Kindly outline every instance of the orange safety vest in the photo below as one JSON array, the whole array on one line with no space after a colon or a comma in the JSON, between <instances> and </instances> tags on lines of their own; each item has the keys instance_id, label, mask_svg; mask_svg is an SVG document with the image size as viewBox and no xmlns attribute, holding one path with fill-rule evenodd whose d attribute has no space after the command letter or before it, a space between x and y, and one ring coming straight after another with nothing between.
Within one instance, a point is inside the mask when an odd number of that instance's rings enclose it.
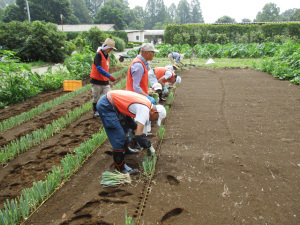
<instances>
[{"instance_id":1,"label":"orange safety vest","mask_svg":"<svg viewBox=\"0 0 300 225\"><path fill-rule=\"evenodd\" d=\"M128 71L127 78L126 90L130 91L134 91L133 86L133 79L131 73L131 68L133 64L138 62L142 63L142 64L144 68L144 73L140 82L140 86L144 93L148 94L148 70L145 65L143 61L137 57L132 61L132 62L130 66Z\"/></svg>"},{"instance_id":2,"label":"orange safety vest","mask_svg":"<svg viewBox=\"0 0 300 225\"><path fill-rule=\"evenodd\" d=\"M165 82L163 83L169 82L172 78L173 77L175 77L175 73L171 70L164 67L157 67L153 69L155 76L156 74L157 80L158 80L165 75L166 71L170 71L172 74L172 77L168 79L163 81Z\"/></svg>"},{"instance_id":3,"label":"orange safety vest","mask_svg":"<svg viewBox=\"0 0 300 225\"><path fill-rule=\"evenodd\" d=\"M96 80L103 81L107 81L110 79L104 76L98 71L94 62L93 63L90 75L91 78ZM106 59L102 51L100 49L99 53L101 54L101 67L107 72L109 72L109 63L110 65L109 57Z\"/></svg>"},{"instance_id":4,"label":"orange safety vest","mask_svg":"<svg viewBox=\"0 0 300 225\"><path fill-rule=\"evenodd\" d=\"M107 98L115 109L116 109L120 112L131 117L136 117L136 115L135 115L129 111L129 106L132 104L136 103L144 105L148 107L150 113L152 103L151 102L146 96L130 91L122 90L112 90L107 93Z\"/></svg>"}]
</instances>

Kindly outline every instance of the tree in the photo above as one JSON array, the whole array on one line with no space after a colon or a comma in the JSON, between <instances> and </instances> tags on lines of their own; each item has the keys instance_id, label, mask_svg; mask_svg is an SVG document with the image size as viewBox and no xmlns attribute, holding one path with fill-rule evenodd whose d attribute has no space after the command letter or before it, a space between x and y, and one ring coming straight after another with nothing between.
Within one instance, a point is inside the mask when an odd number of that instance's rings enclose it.
<instances>
[{"instance_id":1,"label":"tree","mask_svg":"<svg viewBox=\"0 0 300 225\"><path fill-rule=\"evenodd\" d=\"M167 10L170 17L173 21L174 22L177 16L177 9L175 4L173 2Z\"/></svg>"},{"instance_id":2,"label":"tree","mask_svg":"<svg viewBox=\"0 0 300 225\"><path fill-rule=\"evenodd\" d=\"M0 0L0 8L4 9L4 8L10 4L15 4L15 0Z\"/></svg>"},{"instance_id":3,"label":"tree","mask_svg":"<svg viewBox=\"0 0 300 225\"><path fill-rule=\"evenodd\" d=\"M86 5L88 9L89 13L93 20L95 18L97 13L104 4L104 0L85 0Z\"/></svg>"},{"instance_id":4,"label":"tree","mask_svg":"<svg viewBox=\"0 0 300 225\"><path fill-rule=\"evenodd\" d=\"M8 23L15 20L16 21L24 21L26 18L27 14L24 14L18 6L14 4L10 4L4 9L2 18L4 23L5 22Z\"/></svg>"},{"instance_id":5,"label":"tree","mask_svg":"<svg viewBox=\"0 0 300 225\"><path fill-rule=\"evenodd\" d=\"M148 0L148 1L145 8L145 16L144 21L145 23L144 28L147 29L152 29L158 21L159 22L164 22L166 14L166 8L164 4L163 0Z\"/></svg>"},{"instance_id":6,"label":"tree","mask_svg":"<svg viewBox=\"0 0 300 225\"><path fill-rule=\"evenodd\" d=\"M194 23L204 23L204 19L203 18L201 9L200 4L198 0L192 0L191 5L191 22Z\"/></svg>"},{"instance_id":7,"label":"tree","mask_svg":"<svg viewBox=\"0 0 300 225\"><path fill-rule=\"evenodd\" d=\"M181 0L178 5L177 10L177 18L180 24L181 23L190 23L191 21L190 6L188 2L186 1L188 0Z\"/></svg>"},{"instance_id":8,"label":"tree","mask_svg":"<svg viewBox=\"0 0 300 225\"><path fill-rule=\"evenodd\" d=\"M73 11L73 14L79 19L80 23L85 23L89 24L92 23L92 18L89 13L88 8L87 8L85 0L71 0L71 7Z\"/></svg>"},{"instance_id":9,"label":"tree","mask_svg":"<svg viewBox=\"0 0 300 225\"><path fill-rule=\"evenodd\" d=\"M300 9L297 9L294 14L290 17L290 21L300 21Z\"/></svg>"},{"instance_id":10,"label":"tree","mask_svg":"<svg viewBox=\"0 0 300 225\"><path fill-rule=\"evenodd\" d=\"M268 22L277 21L279 18L280 8L274 3L268 3L263 7L262 12L260 10L258 13L255 20L253 21L258 22Z\"/></svg>"},{"instance_id":11,"label":"tree","mask_svg":"<svg viewBox=\"0 0 300 225\"><path fill-rule=\"evenodd\" d=\"M68 18L72 14L70 2L69 0L29 0L30 16L31 14L32 21L39 20L47 22L51 22L53 23L60 24L61 22L60 16L61 14L66 18Z\"/></svg>"},{"instance_id":12,"label":"tree","mask_svg":"<svg viewBox=\"0 0 300 225\"><path fill-rule=\"evenodd\" d=\"M235 19L230 17L226 15L222 17L221 17L218 19L217 20L215 23L236 23Z\"/></svg>"},{"instance_id":13,"label":"tree","mask_svg":"<svg viewBox=\"0 0 300 225\"><path fill-rule=\"evenodd\" d=\"M105 5L98 11L94 21L94 23L110 24L114 24L121 30L125 28L126 28L126 24L124 21L124 11L118 8L112 8L111 6L107 6Z\"/></svg>"},{"instance_id":14,"label":"tree","mask_svg":"<svg viewBox=\"0 0 300 225\"><path fill-rule=\"evenodd\" d=\"M241 20L243 21L241 22L253 22L249 19L247 18L245 18Z\"/></svg>"},{"instance_id":15,"label":"tree","mask_svg":"<svg viewBox=\"0 0 300 225\"><path fill-rule=\"evenodd\" d=\"M143 22L142 18L140 18L139 12L135 9L129 9L129 8L125 10L124 15L124 20L127 25L128 28L131 29L135 29L142 30L143 28Z\"/></svg>"},{"instance_id":16,"label":"tree","mask_svg":"<svg viewBox=\"0 0 300 225\"><path fill-rule=\"evenodd\" d=\"M279 15L279 20L282 21L290 21L290 17L294 14L297 9L295 8L293 9L289 9L285 11Z\"/></svg>"}]
</instances>

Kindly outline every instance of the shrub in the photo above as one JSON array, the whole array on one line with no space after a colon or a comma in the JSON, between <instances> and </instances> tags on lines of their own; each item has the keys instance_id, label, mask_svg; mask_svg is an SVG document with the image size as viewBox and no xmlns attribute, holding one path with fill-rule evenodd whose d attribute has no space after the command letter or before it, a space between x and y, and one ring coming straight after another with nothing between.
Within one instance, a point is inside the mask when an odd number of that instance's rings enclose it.
<instances>
[{"instance_id":1,"label":"shrub","mask_svg":"<svg viewBox=\"0 0 300 225\"><path fill-rule=\"evenodd\" d=\"M6 49L14 51L21 61L27 61L25 62L33 61L56 62L61 62L66 55L66 51L64 48L65 43L66 35L65 33L57 30L57 26L55 24L38 21L34 21L33 23L23 22L18 22L14 21L9 23L0 25L0 45L4 45Z\"/></svg>"},{"instance_id":2,"label":"shrub","mask_svg":"<svg viewBox=\"0 0 300 225\"><path fill-rule=\"evenodd\" d=\"M119 53L120 52L123 51L125 48L125 43L123 39L117 37L113 37L113 38L115 41L115 47Z\"/></svg>"}]
</instances>

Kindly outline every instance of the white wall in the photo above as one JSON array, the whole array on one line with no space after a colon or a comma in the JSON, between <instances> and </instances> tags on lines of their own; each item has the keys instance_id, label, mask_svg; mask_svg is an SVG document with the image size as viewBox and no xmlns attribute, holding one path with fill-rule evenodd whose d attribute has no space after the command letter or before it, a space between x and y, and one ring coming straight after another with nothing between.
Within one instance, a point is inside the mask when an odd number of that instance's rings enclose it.
<instances>
[{"instance_id":1,"label":"white wall","mask_svg":"<svg viewBox=\"0 0 300 225\"><path fill-rule=\"evenodd\" d=\"M133 32L127 33L128 39L128 41L133 42L144 42L144 32L142 31L136 31L138 32Z\"/></svg>"}]
</instances>

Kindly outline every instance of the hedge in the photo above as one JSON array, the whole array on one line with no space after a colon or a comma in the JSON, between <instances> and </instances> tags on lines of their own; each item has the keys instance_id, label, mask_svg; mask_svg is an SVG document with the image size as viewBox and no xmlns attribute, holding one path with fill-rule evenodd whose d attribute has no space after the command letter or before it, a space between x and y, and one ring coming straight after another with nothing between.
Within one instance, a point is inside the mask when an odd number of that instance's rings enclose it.
<instances>
[{"instance_id":1,"label":"hedge","mask_svg":"<svg viewBox=\"0 0 300 225\"><path fill-rule=\"evenodd\" d=\"M188 44L192 46L197 44L210 43L215 43L224 44L232 42L235 43L262 43L264 42L275 41L279 39L285 39L289 38L295 40L299 40L300 36L300 22L288 22L284 23L276 23L254 24L247 24L249 23L241 24L194 24L174 25L170 25L166 26L164 34L164 42L172 45L177 44Z\"/></svg>"}]
</instances>

